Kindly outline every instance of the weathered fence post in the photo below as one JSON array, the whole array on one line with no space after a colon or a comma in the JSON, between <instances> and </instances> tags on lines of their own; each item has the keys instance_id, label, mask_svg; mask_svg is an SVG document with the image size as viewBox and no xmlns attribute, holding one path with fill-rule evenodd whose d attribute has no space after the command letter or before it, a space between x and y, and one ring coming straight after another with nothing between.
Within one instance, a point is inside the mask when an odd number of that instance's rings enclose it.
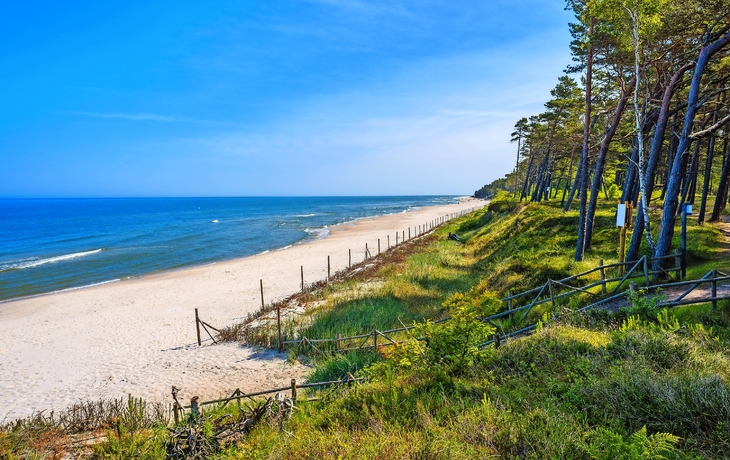
<instances>
[{"instance_id":1,"label":"weathered fence post","mask_svg":"<svg viewBox=\"0 0 730 460\"><path fill-rule=\"evenodd\" d=\"M403 242L407 241L405 239L405 230L403 230L402 233L402 242Z\"/></svg>"},{"instance_id":2,"label":"weathered fence post","mask_svg":"<svg viewBox=\"0 0 730 460\"><path fill-rule=\"evenodd\" d=\"M548 279L549 295L550 293L551 304L554 309L555 306L555 300L554 295L553 284L551 279Z\"/></svg>"},{"instance_id":3,"label":"weathered fence post","mask_svg":"<svg viewBox=\"0 0 730 460\"><path fill-rule=\"evenodd\" d=\"M513 313L511 313L513 309L513 302L511 290L508 290L508 311L510 312L509 317L511 321L513 318Z\"/></svg>"},{"instance_id":4,"label":"weathered fence post","mask_svg":"<svg viewBox=\"0 0 730 460\"><path fill-rule=\"evenodd\" d=\"M629 289L630 293L637 293L638 289L636 282L632 281L629 284Z\"/></svg>"},{"instance_id":5,"label":"weathered fence post","mask_svg":"<svg viewBox=\"0 0 730 460\"><path fill-rule=\"evenodd\" d=\"M369 252L368 245L366 242L366 247L365 251L364 260L367 260L369 255Z\"/></svg>"},{"instance_id":6,"label":"weathered fence post","mask_svg":"<svg viewBox=\"0 0 730 460\"><path fill-rule=\"evenodd\" d=\"M411 237L411 229L412 228L408 227L408 238L410 241Z\"/></svg>"},{"instance_id":7,"label":"weathered fence post","mask_svg":"<svg viewBox=\"0 0 730 460\"><path fill-rule=\"evenodd\" d=\"M387 249L390 249L390 244L389 233L387 236Z\"/></svg>"},{"instance_id":8,"label":"weathered fence post","mask_svg":"<svg viewBox=\"0 0 730 460\"><path fill-rule=\"evenodd\" d=\"M278 352L282 352L283 350L282 336L281 329L281 320L280 307L277 307L277 320L278 342Z\"/></svg>"},{"instance_id":9,"label":"weathered fence post","mask_svg":"<svg viewBox=\"0 0 730 460\"><path fill-rule=\"evenodd\" d=\"M372 333L373 335L374 346L374 350L376 354L378 353L377 344L377 330L374 329Z\"/></svg>"},{"instance_id":10,"label":"weathered fence post","mask_svg":"<svg viewBox=\"0 0 730 460\"><path fill-rule=\"evenodd\" d=\"M380 239L381 238L378 238L378 254L379 256L381 252Z\"/></svg>"},{"instance_id":11,"label":"weathered fence post","mask_svg":"<svg viewBox=\"0 0 730 460\"><path fill-rule=\"evenodd\" d=\"M348 249L348 268L351 268L351 249Z\"/></svg>"},{"instance_id":12,"label":"weathered fence post","mask_svg":"<svg viewBox=\"0 0 730 460\"><path fill-rule=\"evenodd\" d=\"M330 257L328 254L327 259L327 279L329 282L331 278L330 273L331 272L330 267Z\"/></svg>"},{"instance_id":13,"label":"weathered fence post","mask_svg":"<svg viewBox=\"0 0 730 460\"><path fill-rule=\"evenodd\" d=\"M191 417L193 421L197 421L199 419L200 415L200 411L198 403L199 397L194 395L191 399L190 403L191 409Z\"/></svg>"},{"instance_id":14,"label":"weathered fence post","mask_svg":"<svg viewBox=\"0 0 730 460\"><path fill-rule=\"evenodd\" d=\"M292 401L296 401L297 397L297 392L296 379L292 378L291 381L291 397Z\"/></svg>"},{"instance_id":15,"label":"weathered fence post","mask_svg":"<svg viewBox=\"0 0 730 460\"><path fill-rule=\"evenodd\" d=\"M677 280L681 280L681 261L680 252L677 248L674 251L675 268L676 266L675 276Z\"/></svg>"},{"instance_id":16,"label":"weathered fence post","mask_svg":"<svg viewBox=\"0 0 730 460\"><path fill-rule=\"evenodd\" d=\"M301 291L303 295L305 290L304 287L304 279L303 264L301 267Z\"/></svg>"},{"instance_id":17,"label":"weathered fence post","mask_svg":"<svg viewBox=\"0 0 730 460\"><path fill-rule=\"evenodd\" d=\"M599 263L599 269L602 285L602 294L606 294L607 292L606 283L606 279L604 265L604 260L600 258Z\"/></svg>"},{"instance_id":18,"label":"weathered fence post","mask_svg":"<svg viewBox=\"0 0 730 460\"><path fill-rule=\"evenodd\" d=\"M195 308L195 318L197 337L197 341L199 346L203 345L202 344L201 339L200 326L198 310L199 309Z\"/></svg>"},{"instance_id":19,"label":"weathered fence post","mask_svg":"<svg viewBox=\"0 0 730 460\"><path fill-rule=\"evenodd\" d=\"M338 333L336 334L335 347L338 352L340 348L340 334Z\"/></svg>"},{"instance_id":20,"label":"weathered fence post","mask_svg":"<svg viewBox=\"0 0 730 460\"><path fill-rule=\"evenodd\" d=\"M398 242L399 233L397 231L395 235L396 239L395 243L396 247L399 243Z\"/></svg>"},{"instance_id":21,"label":"weathered fence post","mask_svg":"<svg viewBox=\"0 0 730 460\"><path fill-rule=\"evenodd\" d=\"M711 292L713 300L712 301L712 308L714 312L717 308L717 270L713 269L712 272Z\"/></svg>"},{"instance_id":22,"label":"weathered fence post","mask_svg":"<svg viewBox=\"0 0 730 460\"><path fill-rule=\"evenodd\" d=\"M178 424L180 420L179 413L180 409L178 404L179 403L175 402L173 404L173 410L174 422L176 426Z\"/></svg>"},{"instance_id":23,"label":"weathered fence post","mask_svg":"<svg viewBox=\"0 0 730 460\"><path fill-rule=\"evenodd\" d=\"M261 301L261 305L262 311L263 311L265 307L264 299L263 282L261 278L260 280L260 287Z\"/></svg>"}]
</instances>

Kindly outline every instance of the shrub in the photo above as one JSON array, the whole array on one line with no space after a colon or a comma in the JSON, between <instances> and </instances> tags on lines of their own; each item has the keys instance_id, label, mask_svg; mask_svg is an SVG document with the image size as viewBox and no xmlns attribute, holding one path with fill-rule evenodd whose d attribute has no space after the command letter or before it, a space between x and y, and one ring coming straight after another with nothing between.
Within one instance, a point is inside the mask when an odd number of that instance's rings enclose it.
<instances>
[{"instance_id":1,"label":"shrub","mask_svg":"<svg viewBox=\"0 0 730 460\"><path fill-rule=\"evenodd\" d=\"M494 212L500 213L515 210L519 204L519 200L515 198L509 193L504 191L501 191L493 198L488 206L488 210Z\"/></svg>"}]
</instances>

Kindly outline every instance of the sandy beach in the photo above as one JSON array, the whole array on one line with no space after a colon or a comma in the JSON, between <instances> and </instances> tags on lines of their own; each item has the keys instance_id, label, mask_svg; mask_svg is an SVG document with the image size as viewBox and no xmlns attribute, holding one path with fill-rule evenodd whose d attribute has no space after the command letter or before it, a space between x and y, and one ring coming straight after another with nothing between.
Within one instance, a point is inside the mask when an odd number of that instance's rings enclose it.
<instances>
[{"instance_id":1,"label":"sandy beach","mask_svg":"<svg viewBox=\"0 0 730 460\"><path fill-rule=\"evenodd\" d=\"M445 215L485 205L484 201L467 199L457 204L422 208L411 212L366 219L333 227L326 238L249 257L79 289L0 303L0 394L4 402L0 421L7 421L43 410L61 410L75 402L132 395L152 401L171 402L170 387L177 386L184 401L196 395L205 400L231 392L235 387L247 392L289 384L290 379L303 377L309 369L302 365L288 363L286 354L257 350L230 343L214 345L209 339L197 347L193 309L198 308L202 319L218 328L230 325L261 307L259 280L263 280L266 303L285 297L301 288L300 270L303 265L306 283L326 279L328 255L333 273L347 267L349 249L354 263L362 261L367 243L371 253L376 253L379 238L382 250L386 249L388 235L393 246L396 236Z\"/></svg>"}]
</instances>

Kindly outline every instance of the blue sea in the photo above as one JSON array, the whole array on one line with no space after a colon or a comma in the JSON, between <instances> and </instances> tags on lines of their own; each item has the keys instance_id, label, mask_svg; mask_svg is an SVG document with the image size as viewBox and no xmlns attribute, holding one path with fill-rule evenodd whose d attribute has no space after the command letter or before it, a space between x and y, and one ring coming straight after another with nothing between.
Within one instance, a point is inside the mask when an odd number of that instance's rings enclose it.
<instances>
[{"instance_id":1,"label":"blue sea","mask_svg":"<svg viewBox=\"0 0 730 460\"><path fill-rule=\"evenodd\" d=\"M142 198L118 199L0 199L0 300L34 295L91 285L167 270L193 266L247 256L313 239L326 237L331 226L365 217L404 212L423 206L446 204L458 201L455 196L400 196L396 197L257 197L225 198Z\"/></svg>"}]
</instances>

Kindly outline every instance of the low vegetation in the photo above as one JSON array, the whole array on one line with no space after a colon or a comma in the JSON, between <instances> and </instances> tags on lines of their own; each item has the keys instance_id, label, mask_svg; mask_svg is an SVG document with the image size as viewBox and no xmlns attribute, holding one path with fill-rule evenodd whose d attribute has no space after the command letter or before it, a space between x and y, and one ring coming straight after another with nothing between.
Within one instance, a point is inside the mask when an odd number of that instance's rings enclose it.
<instances>
[{"instance_id":1,"label":"low vegetation","mask_svg":"<svg viewBox=\"0 0 730 460\"><path fill-rule=\"evenodd\" d=\"M618 240L611 203L599 205L593 246L582 263L573 262L575 213L564 213L556 204L513 204L507 196L497 196L498 204L447 224L414 248L378 266L367 279L347 280L327 287L307 299L317 307L287 320L288 335L326 338L416 323L416 328L401 337L405 342L371 351L307 356L314 367L309 381L336 380L349 372L368 379L360 384L300 394L294 410L282 416L282 401L249 402L251 408L267 408L244 436L226 444L216 439L216 428L225 420L242 420L252 412L243 403L207 408L201 420L184 419L169 432L167 416L129 425L124 417L103 414L92 428L96 441L90 446L72 440L78 430L49 424L39 418L5 426L0 432L0 458L56 458L66 449L96 458L177 458L170 452L196 459L187 443L172 450L170 442L181 433L192 432L205 458L325 458L553 458L557 459L670 458L722 458L730 448L730 303L721 301L716 312L707 305L657 310L658 298L635 294L627 307L614 312L599 310L581 314L569 312L579 305L563 304L561 320L540 323L535 334L503 343L498 347L478 347L494 334L494 327L476 319L504 307L498 299L509 291L536 287L550 277L556 280L597 264L616 260ZM709 267L727 270L728 260L716 252L721 234L714 226L689 226L691 273L702 275ZM462 243L446 239L448 232L457 233ZM447 316L453 319L439 324L433 320ZM270 333L262 327L260 338ZM306 359L292 352L292 359Z\"/></svg>"}]
</instances>

